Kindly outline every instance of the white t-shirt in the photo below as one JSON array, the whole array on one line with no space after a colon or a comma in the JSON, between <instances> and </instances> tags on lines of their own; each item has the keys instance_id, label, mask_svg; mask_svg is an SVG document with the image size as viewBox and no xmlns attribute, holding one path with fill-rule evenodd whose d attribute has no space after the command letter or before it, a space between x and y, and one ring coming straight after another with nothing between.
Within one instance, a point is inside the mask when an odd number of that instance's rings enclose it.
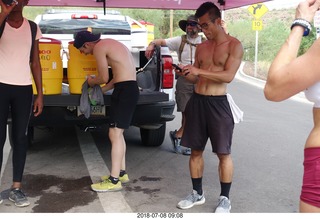
<instances>
[{"instance_id":1,"label":"white t-shirt","mask_svg":"<svg viewBox=\"0 0 320 219\"><path fill-rule=\"evenodd\" d=\"M192 44L185 43L183 50L181 54L181 64L185 65L194 63L194 59L196 47L191 45ZM166 43L167 47L168 45L169 50L174 51L178 54L182 38L180 37L182 36L178 36L176 37L165 39ZM191 38L187 36L187 39L190 43L195 44L200 44L202 41L200 34L197 38Z\"/></svg>"},{"instance_id":2,"label":"white t-shirt","mask_svg":"<svg viewBox=\"0 0 320 219\"><path fill-rule=\"evenodd\" d=\"M15 28L11 27L7 22L0 40L0 82L3 83L13 85L31 85L32 83L31 71L29 63L30 59L30 52L32 43L31 30L28 20L25 17L23 23L19 28ZM37 30L36 40L40 39L43 36L40 29L38 25Z\"/></svg>"}]
</instances>

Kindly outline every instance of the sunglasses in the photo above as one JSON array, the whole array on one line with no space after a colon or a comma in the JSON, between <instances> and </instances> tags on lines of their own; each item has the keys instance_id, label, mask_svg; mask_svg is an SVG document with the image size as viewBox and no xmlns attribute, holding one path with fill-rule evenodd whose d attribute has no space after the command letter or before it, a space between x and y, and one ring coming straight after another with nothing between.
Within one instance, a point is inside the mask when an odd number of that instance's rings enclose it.
<instances>
[{"instance_id":1,"label":"sunglasses","mask_svg":"<svg viewBox=\"0 0 320 219\"><path fill-rule=\"evenodd\" d=\"M186 26L190 26L194 27L198 25L198 23L194 22L187 22Z\"/></svg>"}]
</instances>

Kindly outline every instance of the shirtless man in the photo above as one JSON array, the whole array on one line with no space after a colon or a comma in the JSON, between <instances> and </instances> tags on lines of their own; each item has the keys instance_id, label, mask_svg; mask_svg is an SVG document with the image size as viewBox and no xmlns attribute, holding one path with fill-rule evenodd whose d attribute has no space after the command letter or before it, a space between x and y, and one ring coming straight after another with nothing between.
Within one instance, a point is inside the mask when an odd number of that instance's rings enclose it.
<instances>
[{"instance_id":1,"label":"shirtless man","mask_svg":"<svg viewBox=\"0 0 320 219\"><path fill-rule=\"evenodd\" d=\"M219 161L219 166L218 170L220 179L221 191L217 206L215 210L216 213L229 213L231 208L229 196L233 174L233 164L231 156L231 147L234 124L233 117L227 97L227 84L233 80L242 60L243 54L243 48L241 42L235 38L225 33L222 27L221 21L221 13L218 7L211 2L204 2L197 10L195 15L201 28L208 40L198 46L196 50L194 65L181 66L183 71L179 73L195 84L195 91L188 103L186 109L186 124L181 144L192 149L189 165L193 189L192 193L183 200L178 203L177 207L183 209L187 209L197 205L205 204L204 192L202 188L202 179L204 167L203 153L207 141L209 137L212 145L212 151L217 154Z\"/></svg>"},{"instance_id":2,"label":"shirtless man","mask_svg":"<svg viewBox=\"0 0 320 219\"><path fill-rule=\"evenodd\" d=\"M102 182L91 185L92 190L99 192L116 191L123 189L121 183L125 183L129 181L128 175L125 171L125 159L126 145L123 134L124 130L125 129L129 128L131 121L139 96L139 91L136 79L136 71L134 61L130 51L121 43L112 39L100 39L100 34L95 35L88 31L81 31L75 36L74 46L85 54L93 54L96 60L98 75L95 77L88 77L88 84L92 87L95 85L107 84L102 89L103 92L114 88L111 98L109 132L109 137L112 145L111 154L111 171L110 176L102 176ZM109 81L109 65L112 69L113 79Z\"/></svg>"}]
</instances>

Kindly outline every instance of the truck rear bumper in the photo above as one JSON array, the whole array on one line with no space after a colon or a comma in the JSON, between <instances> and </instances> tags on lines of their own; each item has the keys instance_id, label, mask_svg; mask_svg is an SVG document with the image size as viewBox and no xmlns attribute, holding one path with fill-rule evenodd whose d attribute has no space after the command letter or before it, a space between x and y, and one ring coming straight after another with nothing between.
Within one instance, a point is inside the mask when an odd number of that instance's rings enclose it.
<instances>
[{"instance_id":1,"label":"truck rear bumper","mask_svg":"<svg viewBox=\"0 0 320 219\"><path fill-rule=\"evenodd\" d=\"M87 119L83 115L77 116L77 111L75 107L72 111L69 107L55 106L45 106L41 115L37 117L32 117L30 121L30 126L65 126L78 125L87 126L94 125L107 124L109 120L108 111L108 105L106 108L107 116L92 116ZM131 125L141 127L154 127L165 122L172 121L175 117L173 113L175 105L175 101L171 100L167 101L158 102L150 104L138 104L135 111L133 116Z\"/></svg>"}]
</instances>

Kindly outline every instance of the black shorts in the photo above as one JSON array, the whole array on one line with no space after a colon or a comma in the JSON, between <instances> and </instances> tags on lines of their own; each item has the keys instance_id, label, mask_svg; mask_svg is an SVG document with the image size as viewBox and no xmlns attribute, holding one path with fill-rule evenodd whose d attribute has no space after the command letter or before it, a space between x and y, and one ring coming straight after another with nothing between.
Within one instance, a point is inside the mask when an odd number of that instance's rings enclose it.
<instances>
[{"instance_id":1,"label":"black shorts","mask_svg":"<svg viewBox=\"0 0 320 219\"><path fill-rule=\"evenodd\" d=\"M112 127L117 127L122 129L126 129L129 128L135 108L139 98L139 89L136 81L125 81L123 82L115 83L114 85L114 89L111 98L111 103L109 115L110 115L110 121L109 126Z\"/></svg>"},{"instance_id":2,"label":"black shorts","mask_svg":"<svg viewBox=\"0 0 320 219\"><path fill-rule=\"evenodd\" d=\"M197 150L204 150L208 139L209 137L211 142L213 152L219 154L231 154L232 134L233 136L234 122L233 117L228 100L226 95L216 96L209 96L201 95L194 93L190 99L186 107L185 113L186 117L186 122L181 142L181 145Z\"/></svg>"}]
</instances>

